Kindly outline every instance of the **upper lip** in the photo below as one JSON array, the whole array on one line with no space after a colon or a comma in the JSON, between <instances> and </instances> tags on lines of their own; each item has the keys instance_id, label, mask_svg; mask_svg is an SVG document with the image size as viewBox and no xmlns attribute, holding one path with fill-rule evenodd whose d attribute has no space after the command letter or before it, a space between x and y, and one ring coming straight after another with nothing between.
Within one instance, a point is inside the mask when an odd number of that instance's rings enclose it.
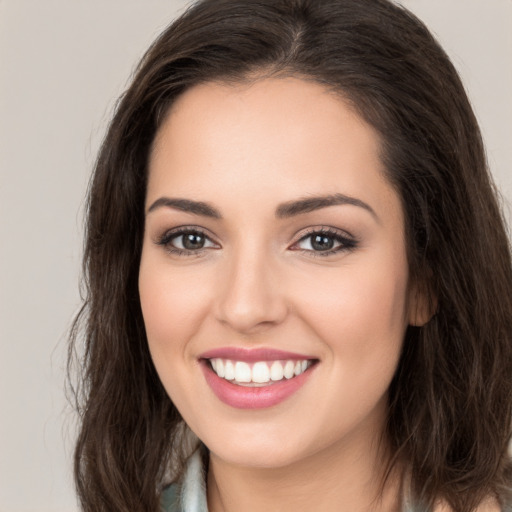
<instances>
[{"instance_id":1,"label":"upper lip","mask_svg":"<svg viewBox=\"0 0 512 512\"><path fill-rule=\"evenodd\" d=\"M311 360L316 358L310 355L306 355L292 352L279 350L271 348L254 348L230 347L220 347L203 353L198 357L201 359L213 359L217 358L249 362L284 360Z\"/></svg>"}]
</instances>

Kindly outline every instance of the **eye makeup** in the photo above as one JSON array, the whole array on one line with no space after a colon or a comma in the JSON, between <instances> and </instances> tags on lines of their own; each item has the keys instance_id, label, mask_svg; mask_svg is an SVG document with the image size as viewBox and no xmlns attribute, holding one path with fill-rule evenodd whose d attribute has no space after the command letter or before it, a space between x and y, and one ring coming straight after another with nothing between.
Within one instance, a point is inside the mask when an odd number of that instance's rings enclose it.
<instances>
[{"instance_id":1,"label":"eye makeup","mask_svg":"<svg viewBox=\"0 0 512 512\"><path fill-rule=\"evenodd\" d=\"M308 256L317 257L327 257L338 253L352 251L358 246L358 241L352 236L340 230L330 227L323 226L308 228L305 233L301 234L300 238L290 246L289 250L300 252ZM206 250L222 248L204 229L197 226L182 226L166 231L154 241L169 253L177 256L190 257L202 256Z\"/></svg>"},{"instance_id":2,"label":"eye makeup","mask_svg":"<svg viewBox=\"0 0 512 512\"><path fill-rule=\"evenodd\" d=\"M316 227L309 228L301 237L297 242L292 245L290 249L298 251L314 257L325 257L347 251L352 251L358 246L358 242L353 236L349 235L345 232L329 227L324 226L320 228ZM311 248L305 248L298 245L305 241Z\"/></svg>"},{"instance_id":3,"label":"eye makeup","mask_svg":"<svg viewBox=\"0 0 512 512\"><path fill-rule=\"evenodd\" d=\"M178 256L190 257L201 256L207 249L219 249L220 245L212 241L211 236L204 230L197 226L182 226L166 231L154 241L156 244L163 247L168 253Z\"/></svg>"}]
</instances>

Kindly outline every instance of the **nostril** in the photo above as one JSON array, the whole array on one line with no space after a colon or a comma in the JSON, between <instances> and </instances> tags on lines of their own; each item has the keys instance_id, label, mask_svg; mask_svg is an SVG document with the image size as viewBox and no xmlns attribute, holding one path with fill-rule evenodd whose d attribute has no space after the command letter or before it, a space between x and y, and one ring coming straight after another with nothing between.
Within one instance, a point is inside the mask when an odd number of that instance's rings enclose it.
<instances>
[{"instance_id":1,"label":"nostril","mask_svg":"<svg viewBox=\"0 0 512 512\"><path fill-rule=\"evenodd\" d=\"M219 269L219 281L220 285L216 298L216 306L214 310L217 320L238 333L249 334L265 331L282 322L286 317L288 312L282 286L280 286L271 262L262 254L253 248L247 247L237 253L236 258L226 261L226 265L223 269Z\"/></svg>"}]
</instances>

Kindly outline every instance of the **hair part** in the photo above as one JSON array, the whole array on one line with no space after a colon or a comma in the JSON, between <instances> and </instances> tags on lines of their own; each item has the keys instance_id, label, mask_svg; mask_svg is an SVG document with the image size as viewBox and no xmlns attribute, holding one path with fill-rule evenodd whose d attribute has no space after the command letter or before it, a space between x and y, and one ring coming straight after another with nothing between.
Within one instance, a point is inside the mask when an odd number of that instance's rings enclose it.
<instances>
[{"instance_id":1,"label":"hair part","mask_svg":"<svg viewBox=\"0 0 512 512\"><path fill-rule=\"evenodd\" d=\"M395 453L388 468L390 473L399 461L409 467L413 494L428 507L441 497L457 512L470 512L490 493L504 501L509 499L511 464L507 451L512 418L512 276L509 244L494 187L490 178L478 125L455 68L423 24L405 9L385 0L204 0L195 4L165 30L145 54L127 91L120 100L97 159L89 191L84 260L85 301L71 334L69 372L73 371L73 354L83 331L84 351L82 356L78 404L82 424L75 452L75 477L83 511L158 511L161 485L172 462L177 476L187 455L183 442L183 420L161 385L148 350L138 291L138 273L142 244L148 160L155 135L177 96L195 85L215 81L237 84L265 77L293 76L315 81L345 98L380 135L387 177L401 197L406 225L406 240L411 279L435 316L423 326L408 327L398 368L390 389L386 438Z\"/></svg>"}]
</instances>

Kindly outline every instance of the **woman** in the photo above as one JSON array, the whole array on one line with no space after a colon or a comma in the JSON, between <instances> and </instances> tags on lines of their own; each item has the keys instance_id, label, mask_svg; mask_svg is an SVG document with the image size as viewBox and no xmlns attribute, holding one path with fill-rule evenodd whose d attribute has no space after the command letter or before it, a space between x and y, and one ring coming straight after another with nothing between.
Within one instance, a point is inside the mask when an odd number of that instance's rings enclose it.
<instances>
[{"instance_id":1,"label":"woman","mask_svg":"<svg viewBox=\"0 0 512 512\"><path fill-rule=\"evenodd\" d=\"M100 152L90 190L85 258L87 296L81 319L85 325L85 356L83 363L82 425L75 455L75 478L84 510L283 510L452 510L457 512L506 510L509 502L511 391L512 275L508 240L486 164L479 129L455 69L425 27L407 11L385 0L202 0L169 27L148 50L119 106Z\"/></svg>"}]
</instances>

